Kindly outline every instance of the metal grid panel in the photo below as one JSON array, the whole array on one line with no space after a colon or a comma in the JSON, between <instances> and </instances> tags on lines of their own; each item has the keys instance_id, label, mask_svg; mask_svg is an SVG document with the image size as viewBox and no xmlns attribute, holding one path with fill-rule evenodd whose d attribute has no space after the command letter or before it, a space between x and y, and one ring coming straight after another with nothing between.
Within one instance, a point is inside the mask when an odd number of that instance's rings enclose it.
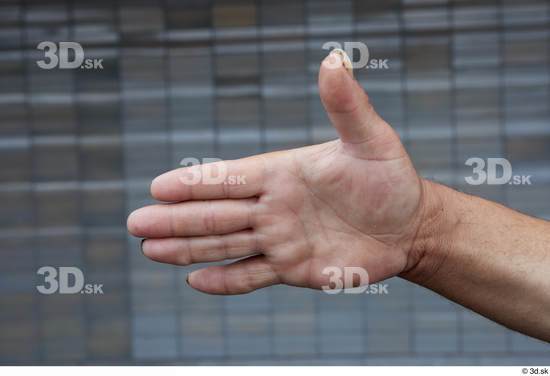
<instances>
[{"instance_id":1,"label":"metal grid panel","mask_svg":"<svg viewBox=\"0 0 550 376\"><path fill-rule=\"evenodd\" d=\"M390 70L360 70L355 73L382 115L400 132L419 170L426 176L541 217L550 218L550 6L548 1L465 1L408 0L379 2L310 0L178 1L4 1L0 6L0 120L0 193L3 205L0 228L4 253L9 261L0 265L0 362L131 362L288 363L401 364L520 363L549 357L549 346L509 331L423 289L397 279L390 280L390 295L376 297L328 296L321 293L278 286L243 296L219 298L194 292L183 283L187 270L151 263L140 254L138 241L126 236L123 218L131 210L149 202L148 185L152 177L175 166L185 157L235 158L255 153L324 141L336 136L323 112L315 86L324 41L365 41L376 58L389 58ZM35 271L43 265L78 266L89 280L103 282L106 290L103 296L38 295L34 287L40 283ZM43 40L74 40L84 45L86 57L104 58L102 71L39 70L35 62L42 57L34 47ZM533 175L533 186L467 186L462 177L470 175L463 162L470 157L508 157L517 172Z\"/></svg>"}]
</instances>

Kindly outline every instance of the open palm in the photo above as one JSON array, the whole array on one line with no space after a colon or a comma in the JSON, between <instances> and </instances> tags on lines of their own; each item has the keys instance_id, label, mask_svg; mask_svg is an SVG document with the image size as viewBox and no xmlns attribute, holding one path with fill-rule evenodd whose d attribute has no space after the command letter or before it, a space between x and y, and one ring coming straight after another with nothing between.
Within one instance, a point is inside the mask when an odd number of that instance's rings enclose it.
<instances>
[{"instance_id":1,"label":"open palm","mask_svg":"<svg viewBox=\"0 0 550 376\"><path fill-rule=\"evenodd\" d=\"M201 291L218 294L238 294L279 283L318 289L328 284L329 276L323 272L326 267L359 267L368 271L370 282L382 280L406 271L416 263L416 256L410 252L420 223L423 204L422 184L395 131L376 114L362 88L339 63L340 55L331 53L321 66L319 81L321 99L333 124L339 133L340 139L318 145L235 160L174 170L156 178L151 187L153 197L166 203L138 209L128 218L128 228L133 235L147 239L142 245L145 256L157 261L179 265L243 258L228 265L210 266L191 273L188 278L189 285ZM191 185L188 176L205 176L209 171L223 171L230 177L241 177L244 184L211 183L201 180Z\"/></svg>"}]
</instances>

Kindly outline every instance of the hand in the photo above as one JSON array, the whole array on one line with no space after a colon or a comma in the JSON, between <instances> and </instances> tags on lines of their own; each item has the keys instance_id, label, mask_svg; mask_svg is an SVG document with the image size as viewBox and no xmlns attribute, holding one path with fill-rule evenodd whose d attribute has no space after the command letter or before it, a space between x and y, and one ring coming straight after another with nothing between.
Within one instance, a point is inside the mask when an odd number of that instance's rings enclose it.
<instances>
[{"instance_id":1,"label":"hand","mask_svg":"<svg viewBox=\"0 0 550 376\"><path fill-rule=\"evenodd\" d=\"M412 249L421 224L424 206L423 191L424 184L417 174L395 131L377 115L360 85L343 66L342 56L333 52L322 63L319 76L319 88L322 101L330 119L341 138L323 144L235 160L174 170L158 177L152 182L151 191L154 198L168 203L138 209L128 218L128 229L135 236L147 238L142 245L144 255L156 261L179 265L217 261L246 257L228 265L207 267L193 272L188 276L188 282L194 289L213 294L241 294L278 283L318 289L328 284L328 276L322 272L326 266L365 268L372 283L409 271L416 265L421 255ZM229 176L243 176L247 184L183 184L182 178L190 174L218 168L223 163Z\"/></svg>"}]
</instances>

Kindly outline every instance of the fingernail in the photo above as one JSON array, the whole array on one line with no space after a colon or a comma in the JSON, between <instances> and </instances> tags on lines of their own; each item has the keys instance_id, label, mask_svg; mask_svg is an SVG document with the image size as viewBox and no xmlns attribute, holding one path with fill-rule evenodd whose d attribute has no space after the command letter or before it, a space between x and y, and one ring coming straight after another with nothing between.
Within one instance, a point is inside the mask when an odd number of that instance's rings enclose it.
<instances>
[{"instance_id":1,"label":"fingernail","mask_svg":"<svg viewBox=\"0 0 550 376\"><path fill-rule=\"evenodd\" d=\"M140 249L142 253L144 253L143 248L144 243L146 240L147 239L142 239L140 245Z\"/></svg>"},{"instance_id":2,"label":"fingernail","mask_svg":"<svg viewBox=\"0 0 550 376\"><path fill-rule=\"evenodd\" d=\"M194 273L195 275L198 271L199 270L194 270L196 271L193 271L187 274L186 278L186 282L189 286L193 287L190 282L191 279Z\"/></svg>"},{"instance_id":3,"label":"fingernail","mask_svg":"<svg viewBox=\"0 0 550 376\"><path fill-rule=\"evenodd\" d=\"M352 77L354 77L352 61L344 50L338 48L334 48L330 53L339 56L343 66L346 70L351 76Z\"/></svg>"}]
</instances>

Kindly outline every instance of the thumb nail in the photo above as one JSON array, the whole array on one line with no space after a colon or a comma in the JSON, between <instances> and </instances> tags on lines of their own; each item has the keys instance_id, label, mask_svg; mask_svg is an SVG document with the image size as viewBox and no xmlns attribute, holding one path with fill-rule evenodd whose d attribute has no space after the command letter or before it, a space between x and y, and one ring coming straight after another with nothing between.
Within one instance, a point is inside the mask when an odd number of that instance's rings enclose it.
<instances>
[{"instance_id":1,"label":"thumb nail","mask_svg":"<svg viewBox=\"0 0 550 376\"><path fill-rule=\"evenodd\" d=\"M343 66L350 75L352 77L354 77L352 61L344 50L338 48L334 48L330 53L330 55L334 56L339 58L341 66Z\"/></svg>"}]
</instances>

